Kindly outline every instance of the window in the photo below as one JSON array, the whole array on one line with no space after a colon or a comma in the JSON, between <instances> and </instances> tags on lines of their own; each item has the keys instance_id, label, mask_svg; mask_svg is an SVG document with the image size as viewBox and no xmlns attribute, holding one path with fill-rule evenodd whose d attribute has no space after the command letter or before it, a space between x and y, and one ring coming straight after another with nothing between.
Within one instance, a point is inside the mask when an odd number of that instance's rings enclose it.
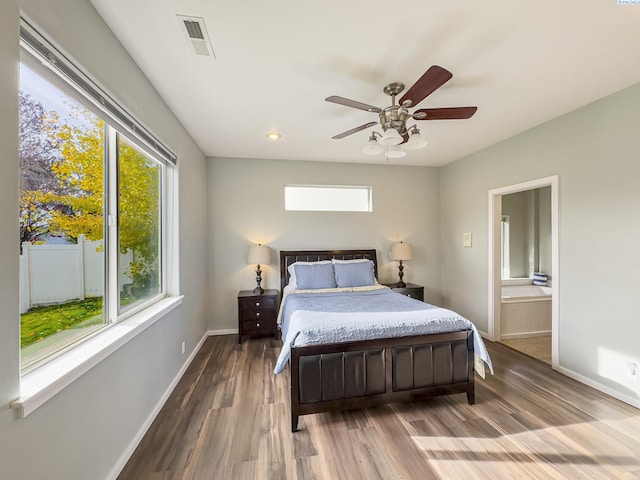
<instances>
[{"instance_id":1,"label":"window","mask_svg":"<svg viewBox=\"0 0 640 480\"><path fill-rule=\"evenodd\" d=\"M372 212L372 188L367 186L336 186L314 185L285 185L284 189L285 193L285 210L290 211L323 211L346 212Z\"/></svg>"},{"instance_id":2,"label":"window","mask_svg":"<svg viewBox=\"0 0 640 480\"><path fill-rule=\"evenodd\" d=\"M24 20L21 26L20 100L20 240L21 364L22 372L71 347L81 340L147 307L166 296L168 289L166 259L170 244L166 234L168 197L166 184L176 157L121 107L27 24Z\"/></svg>"},{"instance_id":3,"label":"window","mask_svg":"<svg viewBox=\"0 0 640 480\"><path fill-rule=\"evenodd\" d=\"M118 184L117 208L119 221L118 237L119 263L118 287L117 292L119 299L118 309L123 312L141 302L162 292L161 273L162 269L161 240L161 221L162 165L142 152L120 135L116 133L118 148L117 160Z\"/></svg>"}]
</instances>

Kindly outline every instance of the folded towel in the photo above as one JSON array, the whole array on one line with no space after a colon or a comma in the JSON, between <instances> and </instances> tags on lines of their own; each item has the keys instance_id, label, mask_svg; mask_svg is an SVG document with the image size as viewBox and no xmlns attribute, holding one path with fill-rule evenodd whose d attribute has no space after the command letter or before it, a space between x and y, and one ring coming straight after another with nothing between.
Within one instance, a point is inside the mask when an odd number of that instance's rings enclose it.
<instances>
[{"instance_id":1,"label":"folded towel","mask_svg":"<svg viewBox=\"0 0 640 480\"><path fill-rule=\"evenodd\" d=\"M533 285L544 286L548 285L547 284L547 275L543 273L537 272L535 272L533 278Z\"/></svg>"}]
</instances>

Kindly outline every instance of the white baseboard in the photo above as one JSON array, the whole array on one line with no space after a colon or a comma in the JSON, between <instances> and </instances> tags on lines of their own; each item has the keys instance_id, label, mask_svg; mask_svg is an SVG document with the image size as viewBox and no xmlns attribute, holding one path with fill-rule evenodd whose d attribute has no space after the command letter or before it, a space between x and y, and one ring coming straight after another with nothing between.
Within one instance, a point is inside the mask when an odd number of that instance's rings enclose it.
<instances>
[{"instance_id":1,"label":"white baseboard","mask_svg":"<svg viewBox=\"0 0 640 480\"><path fill-rule=\"evenodd\" d=\"M549 336L553 335L551 331L537 331L533 332L528 332L508 334L501 335L501 340L524 338L543 337Z\"/></svg>"},{"instance_id":2,"label":"white baseboard","mask_svg":"<svg viewBox=\"0 0 640 480\"><path fill-rule=\"evenodd\" d=\"M561 373L590 387L595 389L617 399L634 407L640 409L640 399L622 393L609 387L577 373L564 367L558 366L556 370Z\"/></svg>"},{"instance_id":3,"label":"white baseboard","mask_svg":"<svg viewBox=\"0 0 640 480\"><path fill-rule=\"evenodd\" d=\"M150 414L130 443L128 447L124 452L107 477L109 479L115 480L121 472L157 416L191 363L207 338L210 334L206 332L187 358L185 362L163 394Z\"/></svg>"}]
</instances>

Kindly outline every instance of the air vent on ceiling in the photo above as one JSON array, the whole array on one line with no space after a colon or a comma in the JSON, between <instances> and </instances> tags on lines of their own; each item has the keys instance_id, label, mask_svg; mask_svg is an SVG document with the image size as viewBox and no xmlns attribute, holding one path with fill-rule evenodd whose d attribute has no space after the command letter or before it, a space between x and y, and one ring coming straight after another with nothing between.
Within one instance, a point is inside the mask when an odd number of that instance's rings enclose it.
<instances>
[{"instance_id":1,"label":"air vent on ceiling","mask_svg":"<svg viewBox=\"0 0 640 480\"><path fill-rule=\"evenodd\" d=\"M215 53L212 46L203 18L192 16L176 15L182 25L182 29L191 45L195 54L199 56L207 56L215 58Z\"/></svg>"}]
</instances>

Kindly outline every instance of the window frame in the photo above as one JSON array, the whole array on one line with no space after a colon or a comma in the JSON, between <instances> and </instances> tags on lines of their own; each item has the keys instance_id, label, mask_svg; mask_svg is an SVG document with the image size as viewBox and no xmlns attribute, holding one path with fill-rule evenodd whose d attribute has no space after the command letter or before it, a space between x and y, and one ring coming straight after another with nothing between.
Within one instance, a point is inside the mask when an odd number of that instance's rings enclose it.
<instances>
[{"instance_id":1,"label":"window frame","mask_svg":"<svg viewBox=\"0 0 640 480\"><path fill-rule=\"evenodd\" d=\"M107 259L108 273L105 282L107 286L109 303L106 321L108 325L119 322L143 310L149 306L167 296L166 255L166 244L168 235L166 229L165 188L168 166L159 160L151 153L124 134L111 126L107 125L108 147L107 161L109 165L108 169L117 172L108 179L115 184L109 188L108 204L108 220L105 226L107 231L109 254ZM119 243L120 224L118 200L120 196L119 191L119 138L123 138L130 146L148 158L160 164L161 168L160 183L159 207L160 239L161 245L159 262L161 266L160 292L152 296L131 308L123 311L120 301L120 292L118 280L119 272Z\"/></svg>"},{"instance_id":2,"label":"window frame","mask_svg":"<svg viewBox=\"0 0 640 480\"><path fill-rule=\"evenodd\" d=\"M20 371L21 381L20 397L12 403L12 408L17 409L20 418L26 416L106 357L182 303L183 296L179 292L179 257L178 246L179 236L176 231L178 206L178 175L177 156L95 82L31 26L25 19L21 17L20 42L20 61L82 105L99 116L105 123L104 173L105 181L104 226L105 269L103 326ZM133 148L161 166L158 202L159 216L159 239L160 291L121 313L118 279L118 255L113 255L113 250L118 251L118 216L117 203L118 191L117 166L118 152L116 139L118 134ZM97 91L107 101L97 103L90 95ZM72 70L85 83L77 84L67 73ZM24 36L38 39L41 48L34 48ZM81 89L88 82L93 90L90 94ZM49 51L49 55L43 57L43 51ZM58 68L62 62L65 68Z\"/></svg>"}]
</instances>

